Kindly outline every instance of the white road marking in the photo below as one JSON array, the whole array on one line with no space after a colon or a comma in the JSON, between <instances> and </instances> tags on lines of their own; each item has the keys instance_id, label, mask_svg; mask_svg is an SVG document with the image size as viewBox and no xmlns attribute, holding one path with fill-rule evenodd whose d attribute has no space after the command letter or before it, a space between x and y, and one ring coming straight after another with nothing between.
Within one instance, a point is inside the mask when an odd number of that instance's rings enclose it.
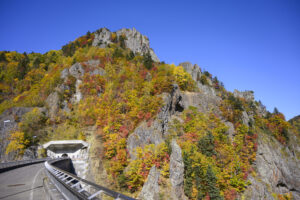
<instances>
[{"instance_id":1,"label":"white road marking","mask_svg":"<svg viewBox=\"0 0 300 200\"><path fill-rule=\"evenodd\" d=\"M35 183L37 178L40 173L44 168L42 167L35 176L33 180L32 186L31 187L30 200L33 200L33 192Z\"/></svg>"}]
</instances>

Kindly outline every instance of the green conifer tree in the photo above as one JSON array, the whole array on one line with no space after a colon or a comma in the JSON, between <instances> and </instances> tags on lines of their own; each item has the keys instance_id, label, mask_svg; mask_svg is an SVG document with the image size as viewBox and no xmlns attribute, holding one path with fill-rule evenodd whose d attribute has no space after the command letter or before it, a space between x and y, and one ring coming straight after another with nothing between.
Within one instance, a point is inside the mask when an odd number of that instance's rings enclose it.
<instances>
[{"instance_id":1,"label":"green conifer tree","mask_svg":"<svg viewBox=\"0 0 300 200\"><path fill-rule=\"evenodd\" d=\"M210 200L223 200L223 199L220 194L220 192L216 185L217 178L216 177L210 165L209 165L207 169L206 176L206 191L207 191L210 198Z\"/></svg>"},{"instance_id":2,"label":"green conifer tree","mask_svg":"<svg viewBox=\"0 0 300 200\"><path fill-rule=\"evenodd\" d=\"M196 185L198 193L197 194L197 198L198 200L202 200L205 196L206 195L205 186L205 175L203 170L202 167L198 166L196 166L194 170L195 171Z\"/></svg>"},{"instance_id":3,"label":"green conifer tree","mask_svg":"<svg viewBox=\"0 0 300 200\"><path fill-rule=\"evenodd\" d=\"M148 53L144 55L144 57L143 62L145 67L150 70L153 66L153 61L151 56L149 52Z\"/></svg>"},{"instance_id":4,"label":"green conifer tree","mask_svg":"<svg viewBox=\"0 0 300 200\"><path fill-rule=\"evenodd\" d=\"M214 141L214 137L210 131L208 134L200 139L198 143L198 146L202 153L203 154L209 157L210 157L216 154L215 149Z\"/></svg>"},{"instance_id":5,"label":"green conifer tree","mask_svg":"<svg viewBox=\"0 0 300 200\"><path fill-rule=\"evenodd\" d=\"M184 167L184 192L187 197L191 198L193 183L192 173L193 173L192 165L192 161L189 156L185 151L183 155Z\"/></svg>"}]
</instances>

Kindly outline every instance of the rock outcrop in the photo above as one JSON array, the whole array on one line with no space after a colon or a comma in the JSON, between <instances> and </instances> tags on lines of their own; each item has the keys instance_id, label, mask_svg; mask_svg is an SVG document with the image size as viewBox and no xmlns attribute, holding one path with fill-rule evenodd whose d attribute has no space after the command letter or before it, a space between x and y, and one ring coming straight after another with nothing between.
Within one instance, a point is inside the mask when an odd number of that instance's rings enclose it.
<instances>
[{"instance_id":1,"label":"rock outcrop","mask_svg":"<svg viewBox=\"0 0 300 200\"><path fill-rule=\"evenodd\" d=\"M148 176L147 180L144 185L141 192L140 193L138 199L145 200L159 200L159 187L158 182L160 174L159 170L154 166L153 166L150 171Z\"/></svg>"},{"instance_id":2,"label":"rock outcrop","mask_svg":"<svg viewBox=\"0 0 300 200\"><path fill-rule=\"evenodd\" d=\"M254 101L254 92L252 91L247 91L241 92L237 90L233 90L235 91L233 93L235 97L243 98L247 101Z\"/></svg>"},{"instance_id":3,"label":"rock outcrop","mask_svg":"<svg viewBox=\"0 0 300 200\"><path fill-rule=\"evenodd\" d=\"M58 92L55 91L49 95L46 100L46 104L48 108L49 112L49 116L52 121L54 121L58 111L59 111L59 105L60 101L59 97Z\"/></svg>"},{"instance_id":4,"label":"rock outcrop","mask_svg":"<svg viewBox=\"0 0 300 200\"><path fill-rule=\"evenodd\" d=\"M70 75L76 78L77 79L81 79L81 78L84 74L85 73L83 68L81 64L80 63L76 63L70 67L69 70Z\"/></svg>"},{"instance_id":5,"label":"rock outcrop","mask_svg":"<svg viewBox=\"0 0 300 200\"><path fill-rule=\"evenodd\" d=\"M171 116L178 112L182 112L184 108L183 109L182 95L179 89L178 85L175 84L171 93L169 94L164 94L163 97L164 101L164 105L154 121L152 123L149 127L146 122L142 122L128 138L127 141L127 148L129 152L132 159L136 159L135 152L136 147L143 147L149 144L153 144L157 145L164 141L163 138L167 134L168 126L169 121Z\"/></svg>"},{"instance_id":6,"label":"rock outcrop","mask_svg":"<svg viewBox=\"0 0 300 200\"><path fill-rule=\"evenodd\" d=\"M152 58L155 62L159 62L159 60L155 53L154 52L152 48L151 50L149 43L149 39L145 36L143 35L134 28L132 29L127 29L123 28L115 32L115 33L118 37L123 36L125 36L125 47L130 49L134 53L141 53L139 54L144 55L149 52ZM101 48L105 48L107 45L112 43L111 35L114 33L110 32L107 28L103 28L95 32L95 37L92 44L94 46L98 46Z\"/></svg>"},{"instance_id":7,"label":"rock outcrop","mask_svg":"<svg viewBox=\"0 0 300 200\"><path fill-rule=\"evenodd\" d=\"M111 35L112 33L106 28L102 28L97 31L96 31L94 40L93 41L92 45L95 46L99 46L101 48L105 48L108 44L112 43L111 40Z\"/></svg>"},{"instance_id":8,"label":"rock outcrop","mask_svg":"<svg viewBox=\"0 0 300 200\"><path fill-rule=\"evenodd\" d=\"M189 62L182 62L184 63L180 63L179 66L182 66L185 70L187 72L191 75L193 80L196 82L198 82L200 80L202 73L200 68L197 64L193 65Z\"/></svg>"},{"instance_id":9,"label":"rock outcrop","mask_svg":"<svg viewBox=\"0 0 300 200\"><path fill-rule=\"evenodd\" d=\"M24 154L22 159L25 160L36 159L38 157L37 152L37 147L35 146L33 146L25 150Z\"/></svg>"},{"instance_id":10,"label":"rock outcrop","mask_svg":"<svg viewBox=\"0 0 300 200\"><path fill-rule=\"evenodd\" d=\"M250 177L251 184L244 194L245 197L252 200L261 199L273 200L274 198L272 194L276 193L279 194L283 194L291 192L294 199L300 199L300 161L294 156L293 152L288 148L283 146L275 139L265 135L260 135L258 142L258 148L255 167L256 168L257 176L253 177L254 176Z\"/></svg>"},{"instance_id":11,"label":"rock outcrop","mask_svg":"<svg viewBox=\"0 0 300 200\"><path fill-rule=\"evenodd\" d=\"M170 180L172 187L171 195L174 200L180 200L187 199L184 194L184 188L183 190L184 180L184 165L183 161L181 148L179 146L176 142L176 140L172 140L171 146L172 150L172 152L170 158Z\"/></svg>"},{"instance_id":12,"label":"rock outcrop","mask_svg":"<svg viewBox=\"0 0 300 200\"><path fill-rule=\"evenodd\" d=\"M199 90L199 92L195 92L193 93L189 92L185 92L183 96L184 100L182 101L186 104L185 105L186 108L188 104L189 105L199 108L200 111L206 113L210 111L212 111L217 114L221 113L220 112L218 107L221 100L221 98L220 97L216 95L216 92L214 88L208 85L203 85L200 81L202 74L200 67L197 64L193 65L189 62L184 62L179 64L181 66L185 69L185 71L189 73L195 82ZM210 82L210 78L208 81Z\"/></svg>"},{"instance_id":13,"label":"rock outcrop","mask_svg":"<svg viewBox=\"0 0 300 200\"><path fill-rule=\"evenodd\" d=\"M212 95L207 95L202 91L198 92L182 92L182 103L184 108L189 108L187 107L192 106L198 108L199 111L204 113L208 113L211 111L212 111L217 114L220 114L219 105L221 100L218 96Z\"/></svg>"}]
</instances>

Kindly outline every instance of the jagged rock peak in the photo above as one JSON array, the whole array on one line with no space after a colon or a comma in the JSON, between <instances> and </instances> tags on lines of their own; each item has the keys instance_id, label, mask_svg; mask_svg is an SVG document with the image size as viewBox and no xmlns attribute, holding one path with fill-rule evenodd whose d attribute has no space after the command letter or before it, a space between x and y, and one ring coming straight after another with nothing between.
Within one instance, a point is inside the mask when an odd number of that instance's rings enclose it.
<instances>
[{"instance_id":1,"label":"jagged rock peak","mask_svg":"<svg viewBox=\"0 0 300 200\"><path fill-rule=\"evenodd\" d=\"M124 28L114 32L109 31L107 28L102 28L95 32L95 36L94 40L92 44L94 46L98 46L101 48L105 48L108 44L112 43L112 34L115 33L118 37L122 35L125 36L125 46L130 49L135 53L139 53L143 55L144 55L149 52L152 58L155 62L159 62L159 60L155 53L154 52L152 48L151 50L149 43L149 39L145 36L143 35L134 28L130 29Z\"/></svg>"},{"instance_id":2,"label":"jagged rock peak","mask_svg":"<svg viewBox=\"0 0 300 200\"><path fill-rule=\"evenodd\" d=\"M193 80L197 82L198 80L199 82L202 73L200 68L197 64L193 65L189 62L185 62L178 64L183 67L186 71L187 72L192 76Z\"/></svg>"}]
</instances>

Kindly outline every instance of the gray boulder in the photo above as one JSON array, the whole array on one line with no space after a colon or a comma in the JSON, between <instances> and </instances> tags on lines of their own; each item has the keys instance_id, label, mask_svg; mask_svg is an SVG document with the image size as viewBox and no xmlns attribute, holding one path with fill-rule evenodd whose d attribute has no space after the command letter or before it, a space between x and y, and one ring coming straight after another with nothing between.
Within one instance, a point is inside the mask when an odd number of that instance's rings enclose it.
<instances>
[{"instance_id":1,"label":"gray boulder","mask_svg":"<svg viewBox=\"0 0 300 200\"><path fill-rule=\"evenodd\" d=\"M159 198L159 187L158 182L160 174L159 170L154 166L153 166L150 171L146 182L145 183L139 195L138 199L145 200L158 200Z\"/></svg>"}]
</instances>

